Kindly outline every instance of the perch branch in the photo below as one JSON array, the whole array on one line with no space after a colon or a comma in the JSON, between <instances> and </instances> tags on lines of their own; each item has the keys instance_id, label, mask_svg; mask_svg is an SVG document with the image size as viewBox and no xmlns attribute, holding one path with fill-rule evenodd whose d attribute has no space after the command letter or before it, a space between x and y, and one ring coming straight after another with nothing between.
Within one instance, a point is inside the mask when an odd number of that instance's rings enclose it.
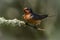
<instances>
[{"instance_id":1,"label":"perch branch","mask_svg":"<svg viewBox=\"0 0 60 40\"><path fill-rule=\"evenodd\" d=\"M3 24L7 25L10 24L13 26L19 25L17 26L21 27L23 25L25 25L25 22L17 19L7 20L3 17L0 17L0 25Z\"/></svg>"}]
</instances>

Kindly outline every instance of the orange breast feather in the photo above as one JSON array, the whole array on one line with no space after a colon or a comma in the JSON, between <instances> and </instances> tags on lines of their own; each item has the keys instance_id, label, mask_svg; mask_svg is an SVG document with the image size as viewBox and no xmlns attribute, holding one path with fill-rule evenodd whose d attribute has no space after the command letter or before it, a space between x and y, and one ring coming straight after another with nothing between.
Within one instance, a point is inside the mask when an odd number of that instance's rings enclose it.
<instances>
[{"instance_id":1,"label":"orange breast feather","mask_svg":"<svg viewBox=\"0 0 60 40\"><path fill-rule=\"evenodd\" d=\"M35 24L40 24L41 22L41 20L34 20L34 19L30 17L30 13L29 15L24 15L24 19L30 23L34 24L37 25Z\"/></svg>"}]
</instances>

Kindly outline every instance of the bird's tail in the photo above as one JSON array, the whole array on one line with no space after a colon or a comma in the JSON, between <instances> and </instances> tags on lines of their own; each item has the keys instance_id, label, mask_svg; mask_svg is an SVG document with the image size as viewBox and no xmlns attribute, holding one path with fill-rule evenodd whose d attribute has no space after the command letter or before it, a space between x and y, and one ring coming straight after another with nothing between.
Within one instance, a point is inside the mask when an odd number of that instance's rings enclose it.
<instances>
[{"instance_id":1,"label":"bird's tail","mask_svg":"<svg viewBox=\"0 0 60 40\"><path fill-rule=\"evenodd\" d=\"M52 16L47 16L50 17L55 17L57 15L50 15Z\"/></svg>"},{"instance_id":2,"label":"bird's tail","mask_svg":"<svg viewBox=\"0 0 60 40\"><path fill-rule=\"evenodd\" d=\"M43 19L48 17L48 15L43 15L42 17Z\"/></svg>"},{"instance_id":3,"label":"bird's tail","mask_svg":"<svg viewBox=\"0 0 60 40\"><path fill-rule=\"evenodd\" d=\"M44 18L49 17L55 17L57 15L50 15L52 16L48 15L44 15Z\"/></svg>"}]
</instances>

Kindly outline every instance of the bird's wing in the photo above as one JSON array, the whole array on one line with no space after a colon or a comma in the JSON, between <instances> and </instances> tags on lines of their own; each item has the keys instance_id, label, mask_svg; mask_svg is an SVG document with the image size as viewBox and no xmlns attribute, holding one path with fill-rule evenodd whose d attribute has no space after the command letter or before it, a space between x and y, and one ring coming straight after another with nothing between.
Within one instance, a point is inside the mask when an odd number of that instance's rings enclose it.
<instances>
[{"instance_id":1,"label":"bird's wing","mask_svg":"<svg viewBox=\"0 0 60 40\"><path fill-rule=\"evenodd\" d=\"M33 13L31 14L33 15L31 15L33 19L37 20L41 20L49 16L47 15L40 15Z\"/></svg>"}]
</instances>

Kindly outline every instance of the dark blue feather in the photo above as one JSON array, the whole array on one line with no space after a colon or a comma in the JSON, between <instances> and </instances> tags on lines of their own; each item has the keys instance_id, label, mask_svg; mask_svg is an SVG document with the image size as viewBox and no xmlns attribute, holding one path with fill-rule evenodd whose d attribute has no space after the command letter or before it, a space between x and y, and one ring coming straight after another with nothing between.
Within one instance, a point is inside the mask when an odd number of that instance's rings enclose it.
<instances>
[{"instance_id":1,"label":"dark blue feather","mask_svg":"<svg viewBox=\"0 0 60 40\"><path fill-rule=\"evenodd\" d=\"M47 15L40 15L33 13L30 15L34 17L31 17L36 20L41 20L49 16Z\"/></svg>"}]
</instances>

